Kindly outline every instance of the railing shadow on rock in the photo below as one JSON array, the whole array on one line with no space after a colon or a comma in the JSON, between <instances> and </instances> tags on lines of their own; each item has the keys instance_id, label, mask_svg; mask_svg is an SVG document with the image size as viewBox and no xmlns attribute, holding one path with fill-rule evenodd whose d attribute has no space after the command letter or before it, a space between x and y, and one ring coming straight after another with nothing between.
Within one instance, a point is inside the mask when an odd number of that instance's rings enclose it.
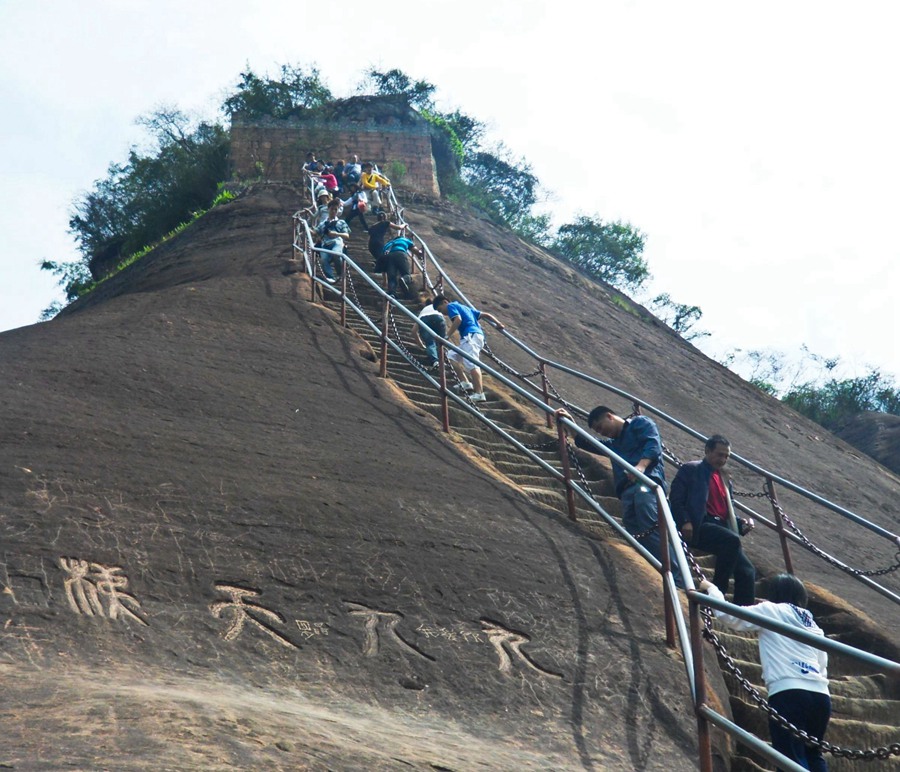
<instances>
[{"instance_id":1,"label":"railing shadow on rock","mask_svg":"<svg viewBox=\"0 0 900 772\"><path fill-rule=\"evenodd\" d=\"M774 621L728 602L718 600L698 591L663 488L565 416L559 415L555 403L584 418L588 412L555 393L545 374L548 367L571 375L627 399L699 440L707 437L629 393L538 354L512 334L502 330L504 336L538 363L543 384L535 384L506 367L508 375L474 358L447 339L438 336L346 254L317 246L301 209L294 216L293 253L302 255L302 262L310 281L310 301L333 294L339 300L341 326L347 326L347 308L351 309L381 342L380 375L386 378L388 347L411 365L440 395L443 431L449 431L449 402L472 416L518 450L565 487L570 520L576 520L575 497L628 544L661 575L666 642L680 651L697 720L701 771L713 770L710 725L716 726L780 768L800 772L804 769L710 706L707 699L703 649L704 627L701 608L716 609L824 650L860 661L894 676L900 676L900 663ZM580 435L613 464L618 464L653 491L657 500L661 560L654 557L596 498L587 486L573 480L569 466L567 433ZM562 473L448 386L444 348L474 363L546 416L547 427L557 424ZM737 502L737 506L779 533L788 571L792 569L787 541L793 541L807 547L803 537L786 530L774 492L775 482L900 546L900 537L734 454L734 461L765 478L777 516L773 522ZM435 337L439 350L438 378L429 373L401 343L390 337L389 318L396 311ZM419 236L413 233L424 253L423 261L416 261L423 277L423 288L438 292L445 282L463 302L469 302ZM369 286L383 302L380 324L347 294L350 272ZM327 252L341 265L341 285L332 285L318 275L318 256ZM689 621L685 620L670 562L670 544L688 597ZM889 755L900 755L900 743L874 751L853 751L837 748L837 752L860 758L885 758ZM900 596L865 576L855 576L884 596L900 604ZM402 222L402 209L390 190L391 205ZM434 283L428 275L429 261L440 276ZM667 461L678 462L669 453ZM831 563L841 563L828 555Z\"/></svg>"}]
</instances>

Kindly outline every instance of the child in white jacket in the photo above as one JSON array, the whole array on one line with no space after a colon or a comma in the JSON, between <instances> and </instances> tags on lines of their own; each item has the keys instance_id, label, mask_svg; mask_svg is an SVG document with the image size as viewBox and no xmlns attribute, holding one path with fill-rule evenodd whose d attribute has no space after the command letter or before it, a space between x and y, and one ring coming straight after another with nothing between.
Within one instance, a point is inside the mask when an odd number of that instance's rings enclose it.
<instances>
[{"instance_id":1,"label":"child in white jacket","mask_svg":"<svg viewBox=\"0 0 900 772\"><path fill-rule=\"evenodd\" d=\"M714 609L715 617L734 630L758 632L761 664L770 706L794 725L817 739L823 739L831 714L831 704L827 675L827 653L814 647ZM791 574L779 574L768 581L768 600L748 607L747 610L779 622L795 626L820 636L825 636L807 609L808 596L803 583ZM820 749L808 746L770 718L769 727L773 748L812 772L827 772L827 766ZM705 579L699 587L712 597L724 600L721 590Z\"/></svg>"}]
</instances>

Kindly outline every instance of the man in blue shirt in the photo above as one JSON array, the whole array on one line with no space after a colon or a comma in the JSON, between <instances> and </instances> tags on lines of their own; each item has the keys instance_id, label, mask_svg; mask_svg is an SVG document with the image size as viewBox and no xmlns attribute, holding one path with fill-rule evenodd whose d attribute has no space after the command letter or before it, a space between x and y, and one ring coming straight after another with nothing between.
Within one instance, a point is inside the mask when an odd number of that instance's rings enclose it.
<instances>
[{"instance_id":1,"label":"man in blue shirt","mask_svg":"<svg viewBox=\"0 0 900 772\"><path fill-rule=\"evenodd\" d=\"M648 417L639 415L626 420L605 406L598 406L591 411L587 421L590 429L605 438L603 442L620 457L666 490L665 474L661 438L656 424ZM660 559L660 539L657 515L658 509L656 492L619 464L613 463L615 489L622 505L622 524L629 533L656 558ZM597 452L588 441L577 435L575 445L590 452ZM673 576L678 586L683 586L673 552L671 558Z\"/></svg>"},{"instance_id":2,"label":"man in blue shirt","mask_svg":"<svg viewBox=\"0 0 900 772\"><path fill-rule=\"evenodd\" d=\"M404 296L408 299L413 296L412 281L410 271L409 252L420 255L423 251L416 247L412 240L401 236L390 241L384 246L383 253L385 258L384 265L388 280L388 293L396 298L398 282L403 286Z\"/></svg>"},{"instance_id":3,"label":"man in blue shirt","mask_svg":"<svg viewBox=\"0 0 900 772\"><path fill-rule=\"evenodd\" d=\"M451 323L447 333L448 338L458 331L460 338L459 347L473 359L468 359L453 351L448 352L448 357L460 381L460 386L463 391L471 391L470 399L474 402L481 402L486 400L483 388L482 373L477 361L485 342L483 329L479 326L479 320L483 319L492 323L501 331L505 326L492 314L480 311L457 301L451 302L441 294L434 298L432 304L434 308L449 317Z\"/></svg>"}]
</instances>

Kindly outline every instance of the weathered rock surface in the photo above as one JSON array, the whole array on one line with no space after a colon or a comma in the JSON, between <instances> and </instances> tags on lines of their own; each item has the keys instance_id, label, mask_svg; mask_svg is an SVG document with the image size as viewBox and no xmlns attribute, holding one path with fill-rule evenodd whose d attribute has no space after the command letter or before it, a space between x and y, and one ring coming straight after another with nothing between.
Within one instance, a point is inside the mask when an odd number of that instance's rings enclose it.
<instances>
[{"instance_id":1,"label":"weathered rock surface","mask_svg":"<svg viewBox=\"0 0 900 772\"><path fill-rule=\"evenodd\" d=\"M334 312L310 302L303 277L282 276L298 194L285 186L265 186L209 214L53 321L1 335L0 501L3 517L2 605L3 742L0 763L19 769L695 769L696 731L680 657L665 648L655 578L619 544L590 535L470 459L430 416L413 410L378 373L364 341L339 326ZM898 482L841 441L762 395L635 308L498 229L444 205L410 202L408 218L475 302L500 316L516 334L560 360L637 394L702 431L727 433L739 452L896 531ZM784 503L827 549L866 566L894 557L877 538L809 509L786 494ZM900 633L897 611L809 556L796 555L801 574L874 617L889 642ZM566 377L558 378L579 405L607 402L627 413L628 405ZM759 565L777 565L777 542L756 530L747 548ZM697 455L696 442L664 428L666 442L682 457ZM493 336L490 344L512 364L523 360Z\"/></svg>"}]
</instances>

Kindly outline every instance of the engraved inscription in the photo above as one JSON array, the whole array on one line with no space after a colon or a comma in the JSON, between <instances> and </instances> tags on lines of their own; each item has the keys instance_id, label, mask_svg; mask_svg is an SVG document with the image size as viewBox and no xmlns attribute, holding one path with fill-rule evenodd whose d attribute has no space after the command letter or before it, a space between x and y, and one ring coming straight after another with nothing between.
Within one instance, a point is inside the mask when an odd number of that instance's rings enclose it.
<instances>
[{"instance_id":1,"label":"engraved inscription","mask_svg":"<svg viewBox=\"0 0 900 772\"><path fill-rule=\"evenodd\" d=\"M262 593L255 590L223 583L216 583L216 589L229 596L230 600L217 602L209 606L212 615L221 619L226 614L231 617L231 625L223 636L225 640L230 641L238 637L248 623L286 647L299 648L298 646L271 626L276 623L285 624L285 618L277 612L268 609L249 599L257 597Z\"/></svg>"},{"instance_id":2,"label":"engraved inscription","mask_svg":"<svg viewBox=\"0 0 900 772\"><path fill-rule=\"evenodd\" d=\"M75 558L60 557L58 563L67 576L64 580L64 588L70 608L76 613L91 616L104 616L110 619L130 618L145 626L149 624L140 615L141 604L136 597L124 591L128 584L128 578L122 572L122 568L118 566L109 567Z\"/></svg>"},{"instance_id":3,"label":"engraved inscription","mask_svg":"<svg viewBox=\"0 0 900 772\"><path fill-rule=\"evenodd\" d=\"M364 656L371 657L378 655L381 644L381 622L385 623L387 639L392 641L405 650L430 661L436 660L402 638L396 628L403 618L401 614L394 612L376 610L358 603L348 602L347 607L350 614L364 617L366 638L363 650Z\"/></svg>"},{"instance_id":4,"label":"engraved inscription","mask_svg":"<svg viewBox=\"0 0 900 772\"><path fill-rule=\"evenodd\" d=\"M510 673L513 669L514 661L519 662L542 675L562 678L560 674L554 673L537 665L526 652L520 648L531 640L528 636L508 629L490 620L482 619L481 624L499 658L499 670L503 673Z\"/></svg>"}]
</instances>

